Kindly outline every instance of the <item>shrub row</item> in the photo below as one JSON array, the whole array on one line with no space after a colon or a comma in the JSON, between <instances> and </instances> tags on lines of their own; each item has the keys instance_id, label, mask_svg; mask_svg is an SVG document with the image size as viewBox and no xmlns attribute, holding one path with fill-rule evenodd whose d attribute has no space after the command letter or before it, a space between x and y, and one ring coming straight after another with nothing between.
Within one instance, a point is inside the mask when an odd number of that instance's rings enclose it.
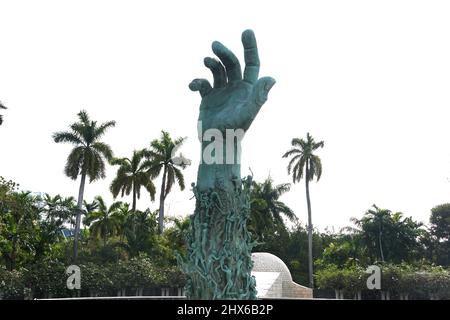
<instances>
[{"instance_id":1,"label":"shrub row","mask_svg":"<svg viewBox=\"0 0 450 320\"><path fill-rule=\"evenodd\" d=\"M80 264L81 278L81 290L68 290L66 284L68 276L66 272L67 266L58 261L47 261L38 265L34 265L27 269L8 271L0 267L0 299L22 299L68 297L77 296L109 296L138 293L142 294L143 290L154 289L165 287L171 288L183 287L185 282L184 274L176 267L159 267L143 256L125 261L120 261L115 264L100 265L92 263Z\"/></svg>"},{"instance_id":2,"label":"shrub row","mask_svg":"<svg viewBox=\"0 0 450 320\"><path fill-rule=\"evenodd\" d=\"M395 295L405 299L412 296L419 297L427 297L431 299L450 299L450 272L441 267L437 267L433 266L417 268L407 265L380 265L381 271L381 290L383 297ZM332 289L336 291L336 297L341 293L341 298L344 293L348 296L360 295L362 291L368 290L367 285L367 280L370 274L366 273L364 267L356 266L341 268L334 265L330 265L316 273L316 283L320 289Z\"/></svg>"}]
</instances>

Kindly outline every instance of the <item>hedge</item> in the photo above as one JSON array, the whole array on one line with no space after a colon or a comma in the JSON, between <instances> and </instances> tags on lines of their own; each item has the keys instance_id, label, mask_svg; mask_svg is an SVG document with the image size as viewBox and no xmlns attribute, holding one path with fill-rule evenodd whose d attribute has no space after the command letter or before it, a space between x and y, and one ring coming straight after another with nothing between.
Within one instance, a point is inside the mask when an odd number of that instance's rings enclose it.
<instances>
[{"instance_id":1,"label":"hedge","mask_svg":"<svg viewBox=\"0 0 450 320\"><path fill-rule=\"evenodd\" d=\"M440 267L432 266L417 268L407 265L380 265L381 271L381 292L383 297L390 297L391 295L397 295L401 298L407 298L411 296L420 297L427 297L430 299L450 299L450 271ZM334 265L330 265L316 273L316 283L320 289L332 289L336 291L336 298L342 298L343 296L340 292L353 296L367 290L366 281L370 274L365 274L365 268L355 266L344 268L339 268Z\"/></svg>"},{"instance_id":2,"label":"hedge","mask_svg":"<svg viewBox=\"0 0 450 320\"><path fill-rule=\"evenodd\" d=\"M153 263L146 257L139 257L124 261L120 261L116 264L103 264L87 263L79 265L81 273L81 290L69 290L65 287L68 276L65 272L67 266L58 261L49 261L31 266L29 269L24 269L9 271L0 266L0 299L16 299L49 298L81 296L113 296L119 294L129 293L142 294L144 289L157 289L163 287L170 287L174 288L183 287L185 282L185 275L176 267L159 267Z\"/></svg>"}]
</instances>

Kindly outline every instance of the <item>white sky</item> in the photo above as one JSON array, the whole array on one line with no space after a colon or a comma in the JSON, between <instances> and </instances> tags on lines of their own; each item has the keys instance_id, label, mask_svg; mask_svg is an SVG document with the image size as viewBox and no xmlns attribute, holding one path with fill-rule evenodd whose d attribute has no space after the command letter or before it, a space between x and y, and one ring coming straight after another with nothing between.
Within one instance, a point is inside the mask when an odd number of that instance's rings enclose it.
<instances>
[{"instance_id":1,"label":"white sky","mask_svg":"<svg viewBox=\"0 0 450 320\"><path fill-rule=\"evenodd\" d=\"M318 140L325 140L325 148L319 151L324 167L322 179L311 186L313 223L321 229L349 225L349 217L359 217L374 203L426 222L434 205L450 201L450 129L449 123L450 89L450 1L158 1L15 1L0 1L0 99L9 109L3 112L5 122L0 128L0 175L19 182L23 189L77 196L78 184L63 175L63 168L71 146L53 143L51 133L63 129L76 120L76 113L84 107L98 121L117 120L118 126L107 133L104 140L111 145L117 156L130 156L134 149L145 147L165 129L175 137L189 136L182 152L193 160L193 165L185 171L186 186L195 181L199 154L196 129L200 96L188 89L189 82L196 77L212 77L201 61L212 54L210 47L212 40L219 40L235 52L243 64L243 50L240 40L241 32L249 27L255 31L261 58L261 76L272 76L278 81L243 142L242 176L246 175L250 166L257 180L263 180L270 173L277 183L290 181L286 171L287 160L280 157L290 146L292 137L304 137L308 131ZM167 197L167 210L170 215L185 215L193 212L192 192L174 192ZM306 222L306 202L303 182L281 199L293 208L300 219ZM116 170L110 167L104 180L86 186L87 201L99 194L112 201L108 188ZM144 193L138 207L145 208L150 202ZM149 206L156 210L157 201Z\"/></svg>"}]
</instances>

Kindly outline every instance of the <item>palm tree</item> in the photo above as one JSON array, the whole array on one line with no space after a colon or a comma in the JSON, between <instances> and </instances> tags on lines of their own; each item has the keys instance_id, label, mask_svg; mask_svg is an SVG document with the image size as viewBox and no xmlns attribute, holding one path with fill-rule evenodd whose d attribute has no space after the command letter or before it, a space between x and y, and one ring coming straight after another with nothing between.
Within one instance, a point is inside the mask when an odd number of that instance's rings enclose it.
<instances>
[{"instance_id":1,"label":"palm tree","mask_svg":"<svg viewBox=\"0 0 450 320\"><path fill-rule=\"evenodd\" d=\"M383 248L383 240L382 242L384 228L390 223L391 210L386 209L382 209L378 207L374 203L373 209L369 209L365 214L366 215L362 218L361 225L364 226L371 224L375 226L377 230L378 245L380 254L381 261L384 262L385 260Z\"/></svg>"},{"instance_id":2,"label":"palm tree","mask_svg":"<svg viewBox=\"0 0 450 320\"><path fill-rule=\"evenodd\" d=\"M419 228L423 225L414 221L410 218L403 218L403 214L399 212L392 213L391 210L380 208L374 204L371 209L367 210L361 219L352 218L351 221L358 227L360 232L363 236L368 248L372 248L371 252L380 252L376 256L380 258L382 262L394 260L407 260L408 256L414 251L417 244L416 239L420 236L421 232Z\"/></svg>"},{"instance_id":3,"label":"palm tree","mask_svg":"<svg viewBox=\"0 0 450 320\"><path fill-rule=\"evenodd\" d=\"M4 105L0 102L0 109L7 109ZM3 122L3 117L4 116L0 115L0 126Z\"/></svg>"},{"instance_id":4,"label":"palm tree","mask_svg":"<svg viewBox=\"0 0 450 320\"><path fill-rule=\"evenodd\" d=\"M305 178L306 193L308 214L308 245L309 267L309 277L310 287L314 288L313 273L312 239L313 224L312 223L311 206L309 190L309 182L316 178L316 182L320 179L322 172L322 167L321 160L318 156L314 154L314 151L324 146L324 141L315 142L312 136L308 132L306 140L297 138L294 138L290 144L294 147L284 154L282 158L287 158L292 156L288 165L288 174L292 174L294 183L299 182L304 176Z\"/></svg>"},{"instance_id":5,"label":"palm tree","mask_svg":"<svg viewBox=\"0 0 450 320\"><path fill-rule=\"evenodd\" d=\"M65 168L65 174L72 179L76 180L80 174L81 176L77 206L77 210L74 241L74 261L76 261L78 253L78 240L79 236L86 175L88 176L91 182L105 177L105 159L110 160L113 156L110 146L100 141L100 139L105 133L107 129L115 126L115 121L109 121L98 125L96 121L91 121L86 111L82 110L78 114L79 121L70 125L70 131L57 132L53 134L53 138L56 143L64 142L73 144L75 146L72 150L68 157Z\"/></svg>"},{"instance_id":6,"label":"palm tree","mask_svg":"<svg viewBox=\"0 0 450 320\"><path fill-rule=\"evenodd\" d=\"M149 159L150 163L148 172L153 179L162 173L162 179L160 195L159 216L159 231L162 233L164 226L164 202L176 181L182 191L185 189L184 178L180 168L185 169L189 162L179 161L174 161L173 152L181 146L185 139L186 138L178 138L173 141L168 132L163 131L160 140L156 139L151 142L150 149L145 151L145 155Z\"/></svg>"},{"instance_id":7,"label":"palm tree","mask_svg":"<svg viewBox=\"0 0 450 320\"><path fill-rule=\"evenodd\" d=\"M92 212L85 217L84 222L87 226L90 226L91 235L96 238L100 238L103 239L104 246L106 246L108 236L118 235L120 232L121 222L119 217L121 208L124 206L124 203L119 201L114 203L108 207L101 196L96 196L95 201L97 202L98 206L97 210Z\"/></svg>"},{"instance_id":8,"label":"palm tree","mask_svg":"<svg viewBox=\"0 0 450 320\"><path fill-rule=\"evenodd\" d=\"M159 234L158 223L156 218L157 212L152 212L148 209L145 211L140 211L138 210L131 215L130 218L132 221L134 232L130 227L126 228L125 233L127 241L128 247L129 252L131 256L135 256L139 254L139 252L154 252L155 248L157 250Z\"/></svg>"},{"instance_id":9,"label":"palm tree","mask_svg":"<svg viewBox=\"0 0 450 320\"><path fill-rule=\"evenodd\" d=\"M122 197L131 193L133 197L132 208L132 212L136 211L136 203L137 199L140 199L140 191L142 186L149 192L151 200L154 201L155 195L155 187L148 171L150 164L148 160L145 161L145 150L138 151L134 150L131 159L128 158L114 159L111 162L112 165L119 165L116 177L111 184L110 189L115 199L120 192Z\"/></svg>"},{"instance_id":10,"label":"palm tree","mask_svg":"<svg viewBox=\"0 0 450 320\"><path fill-rule=\"evenodd\" d=\"M97 201L95 199L91 202L83 201L84 213L86 216L97 210L99 205Z\"/></svg>"},{"instance_id":11,"label":"palm tree","mask_svg":"<svg viewBox=\"0 0 450 320\"><path fill-rule=\"evenodd\" d=\"M62 198L59 194L53 197L48 194L45 194L42 200L44 205L42 210L46 215L46 220L54 223L59 226L62 226L66 223L72 224L72 217L75 206L74 201L74 197Z\"/></svg>"},{"instance_id":12,"label":"palm tree","mask_svg":"<svg viewBox=\"0 0 450 320\"><path fill-rule=\"evenodd\" d=\"M286 204L279 200L282 195L290 190L290 183L285 183L277 185L273 185L273 181L271 177L268 177L263 183L253 182L252 185L250 202L251 206L251 215L250 220L253 230L260 238L264 238L265 231L272 232L273 228L278 226L284 228L285 226L282 215L286 216L291 222L296 221L297 218L294 213Z\"/></svg>"},{"instance_id":13,"label":"palm tree","mask_svg":"<svg viewBox=\"0 0 450 320\"><path fill-rule=\"evenodd\" d=\"M120 237L120 242L123 243L124 241L125 236L130 232L134 232L133 228L135 227L134 221L135 217L130 214L132 212L134 213L136 211L130 211L128 203L122 203L122 204L113 215L115 220L117 220L118 224L118 233Z\"/></svg>"}]
</instances>

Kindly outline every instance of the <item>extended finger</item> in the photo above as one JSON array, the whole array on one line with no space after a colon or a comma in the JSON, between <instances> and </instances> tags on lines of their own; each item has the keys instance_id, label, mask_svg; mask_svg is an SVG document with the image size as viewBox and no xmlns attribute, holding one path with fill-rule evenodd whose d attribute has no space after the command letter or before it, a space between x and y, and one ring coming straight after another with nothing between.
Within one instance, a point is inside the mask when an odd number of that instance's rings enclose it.
<instances>
[{"instance_id":1,"label":"extended finger","mask_svg":"<svg viewBox=\"0 0 450 320\"><path fill-rule=\"evenodd\" d=\"M226 85L226 74L224 66L217 60L213 58L208 57L204 59L204 62L205 66L209 68L213 74L214 80L214 88L217 88L222 87Z\"/></svg>"},{"instance_id":2,"label":"extended finger","mask_svg":"<svg viewBox=\"0 0 450 320\"><path fill-rule=\"evenodd\" d=\"M245 30L242 35L242 41L244 48L245 65L244 74L244 80L251 83L255 83L258 79L260 64L257 46L256 39L253 30Z\"/></svg>"},{"instance_id":3,"label":"extended finger","mask_svg":"<svg viewBox=\"0 0 450 320\"><path fill-rule=\"evenodd\" d=\"M204 79L195 79L189 84L189 88L193 91L199 91L201 96L202 97L206 96L212 88L208 80Z\"/></svg>"},{"instance_id":4,"label":"extended finger","mask_svg":"<svg viewBox=\"0 0 450 320\"><path fill-rule=\"evenodd\" d=\"M214 41L212 45L212 49L215 54L219 57L226 69L227 77L229 82L243 79L242 78L241 67L239 62L237 58L231 51L218 41Z\"/></svg>"}]
</instances>

